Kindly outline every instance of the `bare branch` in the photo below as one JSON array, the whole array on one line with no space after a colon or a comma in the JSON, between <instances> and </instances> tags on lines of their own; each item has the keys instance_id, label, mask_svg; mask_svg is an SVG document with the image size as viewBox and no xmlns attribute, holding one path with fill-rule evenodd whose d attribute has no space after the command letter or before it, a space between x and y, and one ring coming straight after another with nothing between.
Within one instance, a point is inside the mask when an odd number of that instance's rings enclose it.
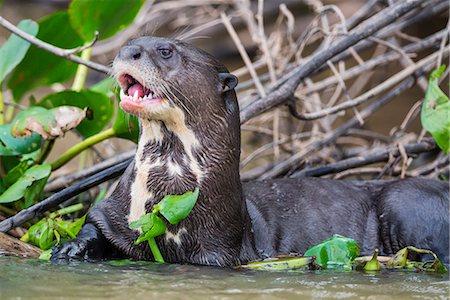
<instances>
[{"instance_id":1,"label":"bare branch","mask_svg":"<svg viewBox=\"0 0 450 300\"><path fill-rule=\"evenodd\" d=\"M0 25L2 26L11 32L19 36L37 47L49 52L55 55L72 61L86 66L92 69L106 74L110 74L110 69L103 65L89 61L83 59L73 54L74 53L84 50L85 48L84 46L71 49L64 49L54 46L43 41L25 32L18 28L2 17L0 15ZM88 44L92 44L95 42L96 38L91 42Z\"/></svg>"}]
</instances>

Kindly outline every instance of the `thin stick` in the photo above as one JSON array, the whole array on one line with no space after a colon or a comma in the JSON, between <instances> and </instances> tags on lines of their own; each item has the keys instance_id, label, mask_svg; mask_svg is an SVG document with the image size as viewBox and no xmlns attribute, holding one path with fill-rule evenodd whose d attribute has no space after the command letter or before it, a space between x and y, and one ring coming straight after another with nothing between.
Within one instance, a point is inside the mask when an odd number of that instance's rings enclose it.
<instances>
[{"instance_id":1,"label":"thin stick","mask_svg":"<svg viewBox=\"0 0 450 300\"><path fill-rule=\"evenodd\" d=\"M115 165L123 162L130 159L135 153L135 149L115 156L111 158L98 163L91 167L87 169L68 175L59 176L48 183L45 187L44 192L53 192L58 191L69 186L80 179L88 177Z\"/></svg>"},{"instance_id":2,"label":"thin stick","mask_svg":"<svg viewBox=\"0 0 450 300\"><path fill-rule=\"evenodd\" d=\"M335 106L323 109L323 110L311 113L299 113L298 115L300 119L307 120L314 120L328 115L333 114L346 109L354 107L363 103L369 100L373 97L376 96L400 82L418 70L434 62L437 57L440 53L434 53L414 64L409 66L380 84L363 94L351 100L346 101L339 104ZM450 50L450 47L445 47L443 56L444 55L448 54Z\"/></svg>"},{"instance_id":3,"label":"thin stick","mask_svg":"<svg viewBox=\"0 0 450 300\"><path fill-rule=\"evenodd\" d=\"M309 155L314 151L323 147L335 141L339 137L346 133L349 129L359 125L359 121L356 116L351 119L320 140L312 144L311 144L302 151L290 157L286 160L273 167L271 170L265 172L260 178L265 179L273 178L287 172L291 167L296 165L308 155ZM389 92L360 112L360 116L364 119L382 107L403 92L412 86L415 80L413 76L410 76L394 88Z\"/></svg>"},{"instance_id":4,"label":"thin stick","mask_svg":"<svg viewBox=\"0 0 450 300\"><path fill-rule=\"evenodd\" d=\"M106 74L110 74L110 68L100 64L85 60L73 54L80 51L85 49L86 47L84 46L73 49L64 49L54 46L39 39L29 34L15 26L2 17L0 15L0 25L2 26L11 32L19 36L37 47L42 49L55 55L72 61L86 66L92 69ZM87 46L92 46L88 44ZM90 42L92 43L96 41Z\"/></svg>"},{"instance_id":5,"label":"thin stick","mask_svg":"<svg viewBox=\"0 0 450 300\"><path fill-rule=\"evenodd\" d=\"M402 151L397 147L392 147L385 150L378 151L374 151L370 154L366 155L363 157L360 156L347 159L334 163L314 168L305 169L296 173L291 177L316 177L339 172L350 169L388 160L390 156L397 157L402 156ZM433 151L437 147L433 140L425 140L419 143L404 145L404 153L409 155Z\"/></svg>"},{"instance_id":6,"label":"thin stick","mask_svg":"<svg viewBox=\"0 0 450 300\"><path fill-rule=\"evenodd\" d=\"M302 80L314 72L328 60L364 39L370 36L387 25L395 21L400 17L411 11L421 5L425 4L430 1L414 0L397 2L394 6L384 9L374 16L368 19L351 31L348 35L341 38L332 43L329 47L315 53L309 61L294 71L290 78L285 82L281 84L278 88L267 96L256 101L244 108L241 112L241 123L244 123L251 118L264 112L271 108L284 102L292 97L293 93Z\"/></svg>"},{"instance_id":7,"label":"thin stick","mask_svg":"<svg viewBox=\"0 0 450 300\"><path fill-rule=\"evenodd\" d=\"M105 170L76 184L69 187L28 208L21 211L15 215L1 222L0 223L0 232L7 232L13 228L17 227L48 210L81 193L106 181L120 176L128 166L132 160L128 160Z\"/></svg>"},{"instance_id":8,"label":"thin stick","mask_svg":"<svg viewBox=\"0 0 450 300\"><path fill-rule=\"evenodd\" d=\"M228 32L232 38L245 64L249 70L249 72L254 82L259 94L265 98L266 93L261 83L249 57L236 32L233 27L229 19L225 13L221 13L221 17L222 21Z\"/></svg>"}]
</instances>

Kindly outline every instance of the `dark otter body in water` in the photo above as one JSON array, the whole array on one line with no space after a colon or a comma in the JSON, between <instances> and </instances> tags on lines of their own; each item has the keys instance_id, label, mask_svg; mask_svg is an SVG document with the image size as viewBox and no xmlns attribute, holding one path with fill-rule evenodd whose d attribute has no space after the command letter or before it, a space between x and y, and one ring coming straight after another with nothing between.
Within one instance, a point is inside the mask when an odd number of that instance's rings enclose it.
<instances>
[{"instance_id":1,"label":"dark otter body in water","mask_svg":"<svg viewBox=\"0 0 450 300\"><path fill-rule=\"evenodd\" d=\"M147 245L133 245L140 232L129 229L129 224L147 212L167 194L182 194L198 186L200 190L199 198L191 214L177 225L168 225L165 235L155 238L166 262L229 266L280 254L293 252L302 253L308 248L336 233L356 239L362 247L363 255L378 247L383 254L391 254L407 245L434 250L444 261L448 261L449 237L449 197L447 185L442 182L424 179L410 179L399 181L370 181L364 182L329 180L313 178L258 181L241 184L239 176L240 134L239 111L234 90L237 81L220 62L210 55L184 42L165 38L143 37L132 41L122 48L114 62L114 73L121 87L121 108L140 117L141 134L134 163L130 165L111 196L92 208L78 237L54 250L52 259L94 259L122 256L140 260L152 260L152 255Z\"/></svg>"}]
</instances>

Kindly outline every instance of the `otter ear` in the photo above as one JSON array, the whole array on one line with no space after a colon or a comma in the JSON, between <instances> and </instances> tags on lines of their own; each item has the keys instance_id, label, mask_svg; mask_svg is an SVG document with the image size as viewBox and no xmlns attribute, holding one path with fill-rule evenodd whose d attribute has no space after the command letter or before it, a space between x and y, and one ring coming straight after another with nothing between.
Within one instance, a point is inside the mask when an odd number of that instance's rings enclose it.
<instances>
[{"instance_id":1,"label":"otter ear","mask_svg":"<svg viewBox=\"0 0 450 300\"><path fill-rule=\"evenodd\" d=\"M230 73L220 73L218 74L219 78L220 83L221 81L222 87L222 92L226 92L233 89L237 86L238 82L238 80L236 76Z\"/></svg>"}]
</instances>

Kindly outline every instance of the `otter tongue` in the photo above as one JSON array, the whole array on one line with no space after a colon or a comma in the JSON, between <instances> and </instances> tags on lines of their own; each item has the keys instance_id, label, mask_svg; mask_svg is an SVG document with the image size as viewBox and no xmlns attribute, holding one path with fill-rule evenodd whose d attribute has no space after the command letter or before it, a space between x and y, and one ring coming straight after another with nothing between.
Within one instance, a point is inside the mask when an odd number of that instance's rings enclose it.
<instances>
[{"instance_id":1,"label":"otter tongue","mask_svg":"<svg viewBox=\"0 0 450 300\"><path fill-rule=\"evenodd\" d=\"M138 97L144 97L145 95L144 87L140 84L139 83L135 83L135 84L129 87L128 91L128 95L132 96L132 98L137 90L138 93Z\"/></svg>"}]
</instances>

